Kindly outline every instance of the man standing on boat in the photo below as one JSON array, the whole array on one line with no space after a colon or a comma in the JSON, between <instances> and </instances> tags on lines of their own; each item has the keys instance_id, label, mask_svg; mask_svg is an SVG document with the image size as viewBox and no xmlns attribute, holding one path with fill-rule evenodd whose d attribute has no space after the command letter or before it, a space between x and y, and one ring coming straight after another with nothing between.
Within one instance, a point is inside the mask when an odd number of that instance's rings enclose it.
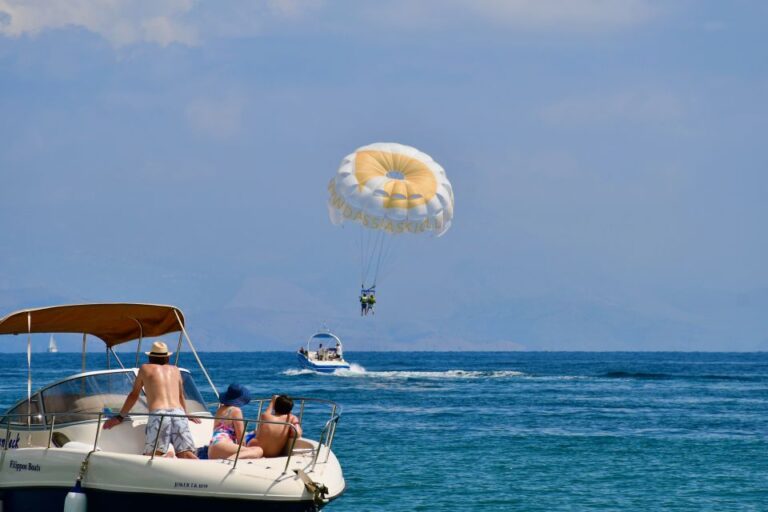
<instances>
[{"instance_id":1,"label":"man standing on boat","mask_svg":"<svg viewBox=\"0 0 768 512\"><path fill-rule=\"evenodd\" d=\"M336 358L339 359L343 359L343 355L341 343L338 340L336 343L335 350Z\"/></svg>"},{"instance_id":2,"label":"man standing on boat","mask_svg":"<svg viewBox=\"0 0 768 512\"><path fill-rule=\"evenodd\" d=\"M151 352L146 352L149 358L149 363L142 365L135 380L134 384L119 413L106 421L103 426L104 429L109 429L122 422L138 399L143 386L150 414L145 431L145 442L144 455L151 455L157 438L156 454L163 455L167 453L170 443L174 446L177 458L196 459L194 442L189 429L181 374L176 366L169 364L170 353L165 342L158 341L153 344ZM192 417L193 422L200 423L200 419ZM162 418L163 414L170 415Z\"/></svg>"}]
</instances>

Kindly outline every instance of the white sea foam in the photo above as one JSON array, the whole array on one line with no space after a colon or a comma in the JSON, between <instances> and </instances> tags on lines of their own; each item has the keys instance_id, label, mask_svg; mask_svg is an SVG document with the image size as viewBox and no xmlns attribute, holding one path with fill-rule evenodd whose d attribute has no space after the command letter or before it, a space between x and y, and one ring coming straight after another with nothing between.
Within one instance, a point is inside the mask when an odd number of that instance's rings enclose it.
<instances>
[{"instance_id":1,"label":"white sea foam","mask_svg":"<svg viewBox=\"0 0 768 512\"><path fill-rule=\"evenodd\" d=\"M457 370L435 371L368 371L356 364L362 371L355 372L351 369L348 371L341 370L334 373L334 375L348 377L359 377L389 379L463 379L506 378L526 376L524 373L517 371L472 371L456 369Z\"/></svg>"},{"instance_id":2,"label":"white sea foam","mask_svg":"<svg viewBox=\"0 0 768 512\"><path fill-rule=\"evenodd\" d=\"M333 372L318 372L314 370L304 368L302 369L290 369L280 372L284 375L289 376L310 375L337 376L360 376L366 374L365 368L360 365L352 362L349 369L338 369Z\"/></svg>"},{"instance_id":3,"label":"white sea foam","mask_svg":"<svg viewBox=\"0 0 768 512\"><path fill-rule=\"evenodd\" d=\"M333 372L333 375L340 376L349 376L353 377L358 376L362 376L368 374L368 373L364 367L356 363L350 363L350 369L340 369Z\"/></svg>"},{"instance_id":4,"label":"white sea foam","mask_svg":"<svg viewBox=\"0 0 768 512\"><path fill-rule=\"evenodd\" d=\"M593 378L589 376L569 375L549 375L539 376L525 375L525 377L542 381L549 381L572 380L583 380L590 379Z\"/></svg>"},{"instance_id":5,"label":"white sea foam","mask_svg":"<svg viewBox=\"0 0 768 512\"><path fill-rule=\"evenodd\" d=\"M458 369L442 371L412 371L408 370L398 371L369 371L359 364L351 363L350 369L340 369L330 373L322 373L307 369L289 369L282 372L283 375L291 376L308 375L312 374L319 375L353 378L391 379L499 379L529 376L522 372L509 370L489 371L475 371Z\"/></svg>"},{"instance_id":6,"label":"white sea foam","mask_svg":"<svg viewBox=\"0 0 768 512\"><path fill-rule=\"evenodd\" d=\"M313 374L318 373L312 370L306 369L289 369L282 372L281 372L283 375L290 376L305 375Z\"/></svg>"}]
</instances>

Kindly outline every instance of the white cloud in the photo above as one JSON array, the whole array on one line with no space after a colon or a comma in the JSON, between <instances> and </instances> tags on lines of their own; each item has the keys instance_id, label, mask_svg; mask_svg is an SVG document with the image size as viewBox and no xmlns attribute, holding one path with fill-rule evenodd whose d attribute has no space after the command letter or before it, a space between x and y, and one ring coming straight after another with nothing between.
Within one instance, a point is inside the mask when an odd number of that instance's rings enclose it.
<instances>
[{"instance_id":1,"label":"white cloud","mask_svg":"<svg viewBox=\"0 0 768 512\"><path fill-rule=\"evenodd\" d=\"M685 111L683 101L676 95L668 91L639 89L609 94L567 98L545 107L540 113L541 118L547 122L554 124L601 124L619 121L641 123L668 122L679 120L683 117Z\"/></svg>"},{"instance_id":2,"label":"white cloud","mask_svg":"<svg viewBox=\"0 0 768 512\"><path fill-rule=\"evenodd\" d=\"M285 0L215 2L206 3L196 0L0 0L0 34L13 37L37 34L48 29L58 29L71 26L83 28L100 35L117 47L121 47L137 43L150 43L166 46L173 43L195 45L201 42L204 35L225 36L246 36L260 33L272 18L301 20L304 15L322 6L322 0Z\"/></svg>"},{"instance_id":3,"label":"white cloud","mask_svg":"<svg viewBox=\"0 0 768 512\"><path fill-rule=\"evenodd\" d=\"M320 8L325 3L321 0L268 0L268 6L270 10L276 14L288 17L299 17L310 11Z\"/></svg>"},{"instance_id":4,"label":"white cloud","mask_svg":"<svg viewBox=\"0 0 768 512\"><path fill-rule=\"evenodd\" d=\"M192 128L199 133L218 139L224 139L234 136L240 131L245 101L241 96L231 95L221 98L201 98L194 100L187 105L185 112L186 118Z\"/></svg>"},{"instance_id":5,"label":"white cloud","mask_svg":"<svg viewBox=\"0 0 768 512\"><path fill-rule=\"evenodd\" d=\"M362 11L368 20L375 24L414 29L442 29L453 28L475 21L504 28L527 31L585 32L620 28L648 21L658 13L651 0L391 0L385 4L379 3Z\"/></svg>"},{"instance_id":6,"label":"white cloud","mask_svg":"<svg viewBox=\"0 0 768 512\"><path fill-rule=\"evenodd\" d=\"M286 24L299 24L306 29L343 31L386 27L390 30L400 28L421 28L450 29L473 20L488 24L525 30L585 31L621 27L646 21L654 16L656 10L650 0L384 0L374 3L334 3L323 0L281 0L210 2L190 0L0 0L0 34L13 37L38 34L43 31L73 26L83 28L100 35L117 47L140 43L197 45L209 37L246 37L282 27Z\"/></svg>"},{"instance_id":7,"label":"white cloud","mask_svg":"<svg viewBox=\"0 0 768 512\"><path fill-rule=\"evenodd\" d=\"M722 21L716 20L703 21L700 25L701 30L708 32L721 32L729 29L728 24Z\"/></svg>"},{"instance_id":8,"label":"white cloud","mask_svg":"<svg viewBox=\"0 0 768 512\"><path fill-rule=\"evenodd\" d=\"M184 20L185 15L190 12L194 5L193 0L158 0L152 1L106 0L95 2L88 0L61 0L53 2L45 0L0 0L0 12L4 21L0 25L0 33L7 36L35 35L45 30L73 26L82 27L102 36L118 47L140 42L148 42L165 46L172 43L191 45L198 41L198 33L194 25Z\"/></svg>"},{"instance_id":9,"label":"white cloud","mask_svg":"<svg viewBox=\"0 0 768 512\"><path fill-rule=\"evenodd\" d=\"M559 28L579 30L587 28L609 28L620 27L646 21L655 15L655 11L648 0L459 0L459 2L481 15L505 24L534 28Z\"/></svg>"},{"instance_id":10,"label":"white cloud","mask_svg":"<svg viewBox=\"0 0 768 512\"><path fill-rule=\"evenodd\" d=\"M252 275L245 279L238 290L226 306L228 308L249 308L274 312L304 312L309 311L326 316L332 313L332 309L323 300L304 288L293 283L277 277L258 275Z\"/></svg>"}]
</instances>

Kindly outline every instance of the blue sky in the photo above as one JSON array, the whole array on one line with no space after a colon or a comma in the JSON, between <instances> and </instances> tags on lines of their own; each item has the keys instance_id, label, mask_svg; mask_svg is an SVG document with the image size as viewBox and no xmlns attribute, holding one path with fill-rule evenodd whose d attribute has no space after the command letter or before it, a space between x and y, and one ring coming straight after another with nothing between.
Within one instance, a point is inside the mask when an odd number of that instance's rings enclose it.
<instances>
[{"instance_id":1,"label":"blue sky","mask_svg":"<svg viewBox=\"0 0 768 512\"><path fill-rule=\"evenodd\" d=\"M768 50L764 38L768 7L764 2L613 0L442 0L203 2L177 0L92 2L0 0L0 304L3 314L24 307L73 302L132 301L176 304L186 312L192 335L204 349L291 350L325 321L354 349L412 350L768 350L767 202ZM441 163L455 187L456 211L453 227L443 238L399 237L388 275L381 283L377 317L362 319L357 314L358 259L356 231L332 227L326 215L326 185L345 154L375 141L395 141L419 147Z\"/></svg>"}]
</instances>

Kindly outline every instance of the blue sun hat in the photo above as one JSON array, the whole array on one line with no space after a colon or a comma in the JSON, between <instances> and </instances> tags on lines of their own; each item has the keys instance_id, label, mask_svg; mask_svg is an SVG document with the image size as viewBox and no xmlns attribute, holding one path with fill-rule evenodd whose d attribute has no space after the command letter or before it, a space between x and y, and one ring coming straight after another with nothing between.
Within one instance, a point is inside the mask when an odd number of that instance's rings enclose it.
<instances>
[{"instance_id":1,"label":"blue sun hat","mask_svg":"<svg viewBox=\"0 0 768 512\"><path fill-rule=\"evenodd\" d=\"M237 407L243 406L249 403L251 399L250 392L246 387L239 384L234 383L229 385L226 391L220 394L219 398L221 405L239 406Z\"/></svg>"}]
</instances>

